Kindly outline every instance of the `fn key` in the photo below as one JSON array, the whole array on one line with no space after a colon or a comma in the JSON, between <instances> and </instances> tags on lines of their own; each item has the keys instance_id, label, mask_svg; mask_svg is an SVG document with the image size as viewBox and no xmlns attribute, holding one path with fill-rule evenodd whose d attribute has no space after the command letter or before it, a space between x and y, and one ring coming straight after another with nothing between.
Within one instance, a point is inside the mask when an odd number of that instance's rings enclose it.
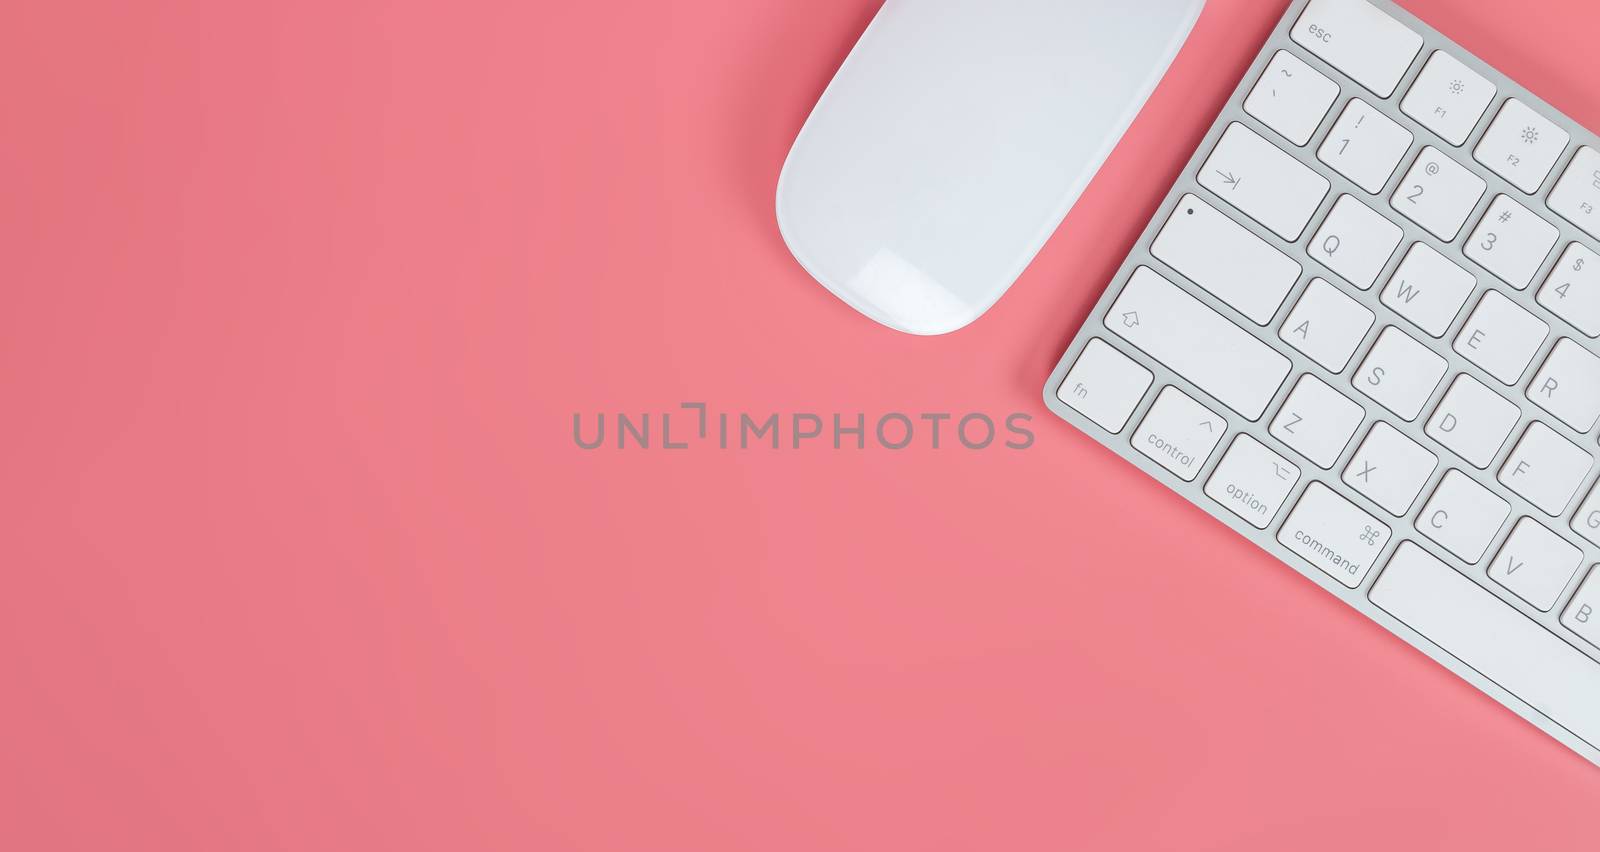
<instances>
[{"instance_id":1,"label":"fn key","mask_svg":"<svg viewBox=\"0 0 1600 852\"><path fill-rule=\"evenodd\" d=\"M1091 339L1057 391L1058 398L1108 431L1119 434L1154 379L1151 372L1099 339Z\"/></svg>"}]
</instances>

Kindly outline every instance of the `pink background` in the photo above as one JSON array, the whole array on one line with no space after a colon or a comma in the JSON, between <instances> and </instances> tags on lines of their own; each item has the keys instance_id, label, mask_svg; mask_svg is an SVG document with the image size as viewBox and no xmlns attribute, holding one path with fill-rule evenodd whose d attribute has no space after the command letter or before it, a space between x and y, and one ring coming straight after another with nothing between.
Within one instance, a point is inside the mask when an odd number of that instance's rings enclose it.
<instances>
[{"instance_id":1,"label":"pink background","mask_svg":"<svg viewBox=\"0 0 1600 852\"><path fill-rule=\"evenodd\" d=\"M0 845L14 849L354 849L661 850L1575 848L1593 840L1600 772L1041 410L1041 382L1281 12L1284 2L1213 0L1171 74L1079 207L1010 294L974 327L938 340L898 335L862 319L807 278L780 244L770 208L779 165L811 105L876 7L874 0L678 0L674 2L12 3L0 33L5 129L0 135L0 562L0 761ZM688 399L728 411L1034 413L1032 450L579 451L570 437L573 413L665 411ZM1589 126L1600 127L1593 54L1600 14L1587 2L1476 3L1418 0L1407 5Z\"/></svg>"}]
</instances>

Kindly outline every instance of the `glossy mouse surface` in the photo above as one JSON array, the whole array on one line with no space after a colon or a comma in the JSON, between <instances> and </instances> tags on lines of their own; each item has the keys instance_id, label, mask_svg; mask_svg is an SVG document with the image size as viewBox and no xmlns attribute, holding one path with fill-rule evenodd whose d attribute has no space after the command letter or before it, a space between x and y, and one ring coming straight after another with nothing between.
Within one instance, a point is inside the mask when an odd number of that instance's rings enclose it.
<instances>
[{"instance_id":1,"label":"glossy mouse surface","mask_svg":"<svg viewBox=\"0 0 1600 852\"><path fill-rule=\"evenodd\" d=\"M963 327L985 312L1019 276L1101 166L1166 70L1198 18L1205 0L888 0L854 47L803 127L785 164L776 194L779 227L792 253L812 276L861 313L889 327L920 335L942 334Z\"/></svg>"}]
</instances>

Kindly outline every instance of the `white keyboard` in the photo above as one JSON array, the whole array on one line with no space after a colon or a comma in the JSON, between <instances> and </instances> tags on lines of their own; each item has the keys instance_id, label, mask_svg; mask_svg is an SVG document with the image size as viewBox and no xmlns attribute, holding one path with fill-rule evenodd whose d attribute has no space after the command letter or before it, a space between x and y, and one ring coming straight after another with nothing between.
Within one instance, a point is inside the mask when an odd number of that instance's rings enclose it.
<instances>
[{"instance_id":1,"label":"white keyboard","mask_svg":"<svg viewBox=\"0 0 1600 852\"><path fill-rule=\"evenodd\" d=\"M1600 404L1600 139L1387 0L1297 0L1048 381L1044 396L1051 409L1588 759L1600 764L1600 488L1596 481Z\"/></svg>"}]
</instances>

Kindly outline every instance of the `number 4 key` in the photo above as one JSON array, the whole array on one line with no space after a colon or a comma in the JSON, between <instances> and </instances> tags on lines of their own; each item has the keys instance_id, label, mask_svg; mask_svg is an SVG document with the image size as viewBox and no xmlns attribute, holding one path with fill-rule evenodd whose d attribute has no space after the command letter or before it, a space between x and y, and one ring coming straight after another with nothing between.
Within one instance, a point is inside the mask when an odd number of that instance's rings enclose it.
<instances>
[{"instance_id":1,"label":"number 4 key","mask_svg":"<svg viewBox=\"0 0 1600 852\"><path fill-rule=\"evenodd\" d=\"M1539 292L1537 302L1591 338L1600 337L1600 257L1581 244L1575 243L1569 246Z\"/></svg>"}]
</instances>

